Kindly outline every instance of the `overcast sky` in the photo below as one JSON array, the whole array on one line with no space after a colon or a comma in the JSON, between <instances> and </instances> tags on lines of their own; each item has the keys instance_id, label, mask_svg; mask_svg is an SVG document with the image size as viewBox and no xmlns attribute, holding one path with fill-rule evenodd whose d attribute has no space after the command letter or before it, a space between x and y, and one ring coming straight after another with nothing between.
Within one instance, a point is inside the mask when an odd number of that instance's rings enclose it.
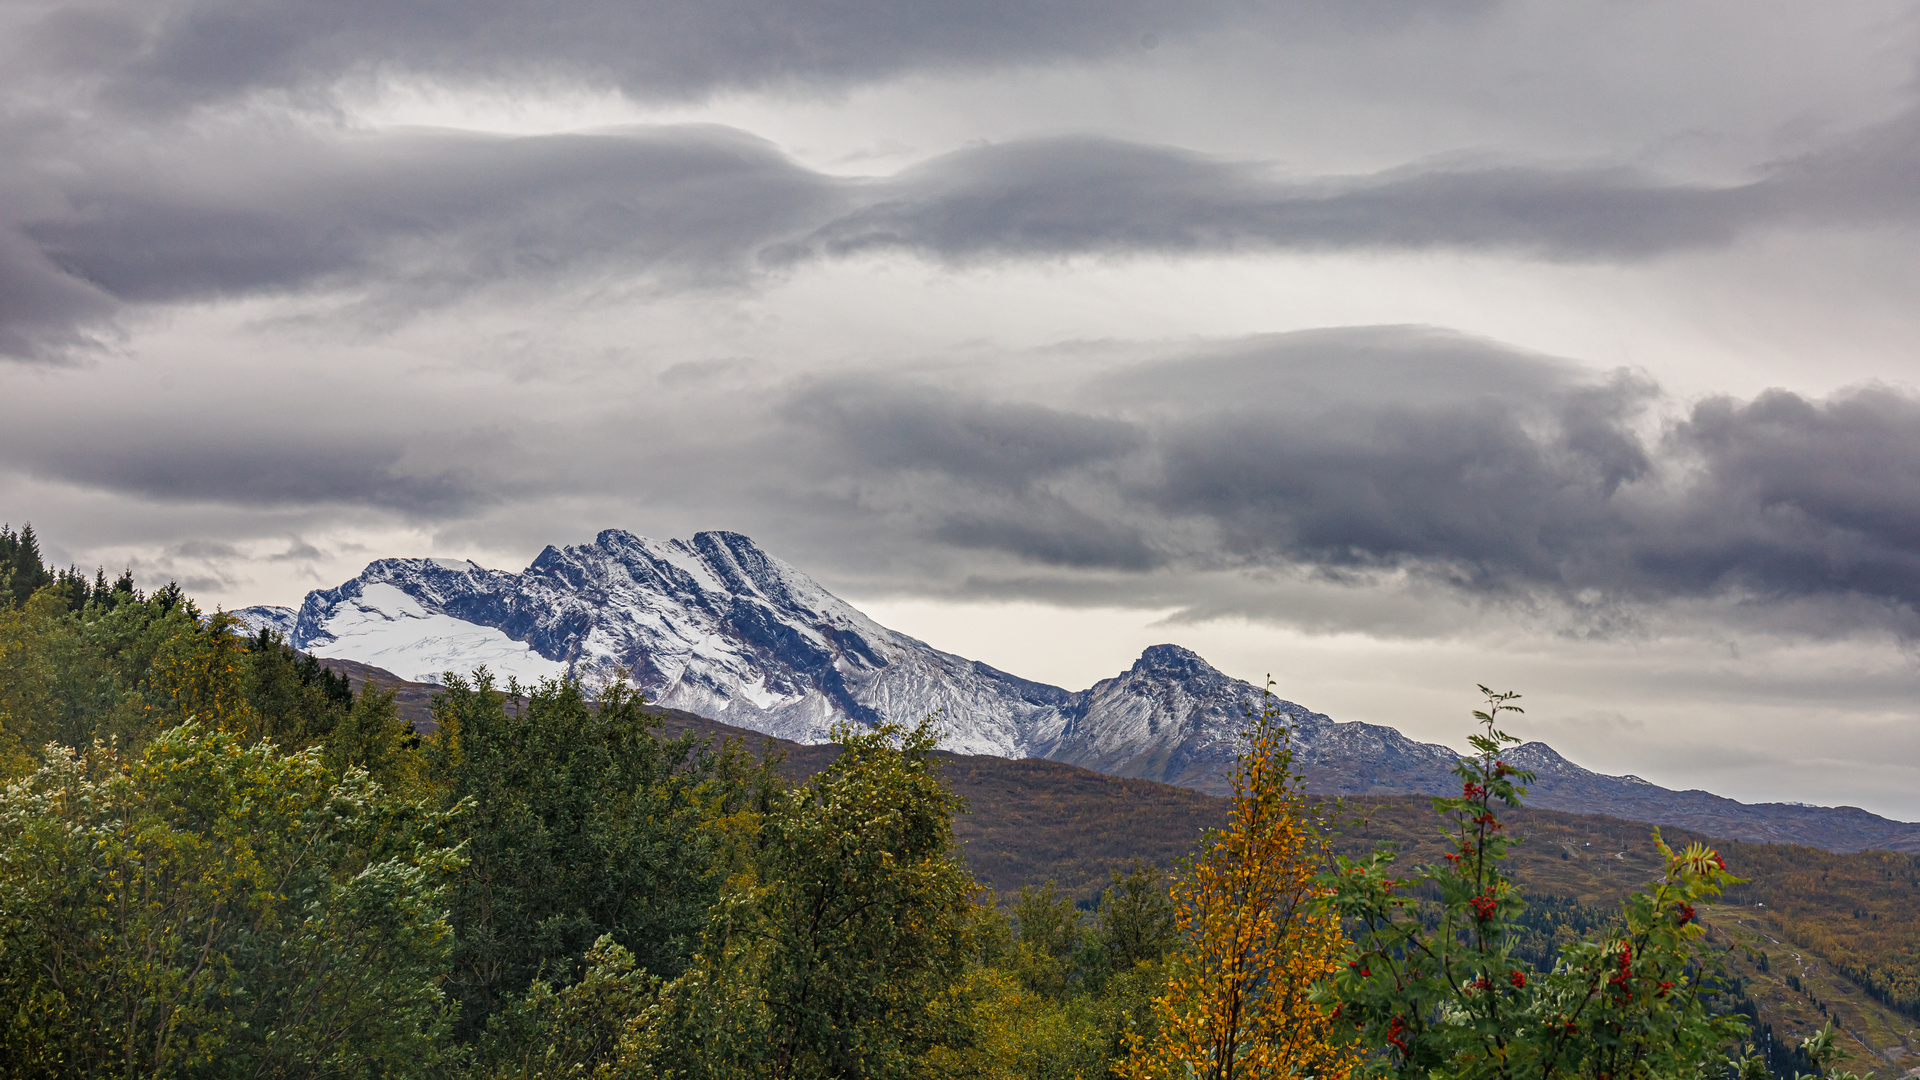
<instances>
[{"instance_id":1,"label":"overcast sky","mask_svg":"<svg viewBox=\"0 0 1920 1080\"><path fill-rule=\"evenodd\" d=\"M661 537L741 530L892 626L1022 675L1080 689L1169 640L1315 709L1461 745L1477 681L1522 691L1531 711L1512 726L1591 767L1748 799L1844 803L1920 820L1920 3L1666 0L1267 0L837 0L477 0L12 0L0 12L0 518L32 522L56 559L182 582L208 605L293 604L383 556L455 556L509 569L610 526Z\"/></svg>"}]
</instances>

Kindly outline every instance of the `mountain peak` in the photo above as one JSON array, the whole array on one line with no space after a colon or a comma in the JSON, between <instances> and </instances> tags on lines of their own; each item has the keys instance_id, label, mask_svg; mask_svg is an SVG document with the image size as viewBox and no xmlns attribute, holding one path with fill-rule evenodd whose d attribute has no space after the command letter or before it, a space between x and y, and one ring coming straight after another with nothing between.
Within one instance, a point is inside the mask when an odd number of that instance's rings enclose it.
<instances>
[{"instance_id":1,"label":"mountain peak","mask_svg":"<svg viewBox=\"0 0 1920 1080\"><path fill-rule=\"evenodd\" d=\"M1130 670L1134 674L1181 678L1221 674L1197 653L1181 646L1170 644L1160 644L1146 648Z\"/></svg>"}]
</instances>

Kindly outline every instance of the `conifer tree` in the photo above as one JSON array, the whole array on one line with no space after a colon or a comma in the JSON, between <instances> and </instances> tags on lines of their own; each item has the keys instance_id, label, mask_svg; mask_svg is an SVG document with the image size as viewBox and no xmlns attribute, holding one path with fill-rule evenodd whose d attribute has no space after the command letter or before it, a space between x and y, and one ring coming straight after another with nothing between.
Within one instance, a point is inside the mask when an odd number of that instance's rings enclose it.
<instances>
[{"instance_id":1,"label":"conifer tree","mask_svg":"<svg viewBox=\"0 0 1920 1080\"><path fill-rule=\"evenodd\" d=\"M43 562L37 537L31 523L26 523L17 534L7 527L0 525L0 604L23 605L37 590L54 581L55 575Z\"/></svg>"}]
</instances>

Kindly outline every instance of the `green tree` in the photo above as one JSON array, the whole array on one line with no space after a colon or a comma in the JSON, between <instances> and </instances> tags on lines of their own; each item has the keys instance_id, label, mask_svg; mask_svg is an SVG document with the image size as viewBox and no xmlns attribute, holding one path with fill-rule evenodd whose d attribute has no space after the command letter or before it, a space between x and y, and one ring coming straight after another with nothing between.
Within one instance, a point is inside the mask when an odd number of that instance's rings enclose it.
<instances>
[{"instance_id":1,"label":"green tree","mask_svg":"<svg viewBox=\"0 0 1920 1080\"><path fill-rule=\"evenodd\" d=\"M1096 912L1094 937L1103 952L1108 970L1126 973L1142 963L1157 963L1178 943L1179 935L1175 908L1165 875L1151 864L1135 858L1124 874L1118 867L1112 871L1112 882L1102 893Z\"/></svg>"},{"instance_id":2,"label":"green tree","mask_svg":"<svg viewBox=\"0 0 1920 1080\"><path fill-rule=\"evenodd\" d=\"M0 791L0 1054L10 1076L360 1077L421 1075L435 1063L446 1010L438 987L451 946L442 882L458 861L447 837L447 816L387 795L361 771L336 779L312 752L288 756L230 733L189 725L165 732L130 759L101 744L83 754L57 750L34 774Z\"/></svg>"},{"instance_id":3,"label":"green tree","mask_svg":"<svg viewBox=\"0 0 1920 1080\"><path fill-rule=\"evenodd\" d=\"M1500 868L1509 844L1495 806L1518 807L1532 776L1499 760L1502 749L1519 741L1496 727L1500 712L1519 712L1512 693L1496 694L1481 686L1489 705L1474 714L1484 729L1471 738L1475 753L1458 764L1462 795L1433 800L1454 842L1441 867L1416 867L1405 879L1390 877L1392 854L1382 851L1363 864L1342 858L1326 880L1340 912L1358 930L1345 964L1321 991L1365 1046L1377 1049L1361 1070L1369 1075L1424 1080L1458 1077L1540 1080L1581 1077L1603 1080L1702 1076L1723 1066L1722 1049L1745 1032L1740 1017L1709 1017L1703 998L1718 967L1695 916L1697 907L1733 881L1719 856L1697 844L1677 854L1661 843L1667 873L1625 902L1619 925L1601 938L1567 944L1552 971L1537 971L1513 955L1525 902ZM1424 911L1415 898L1427 893L1440 899Z\"/></svg>"},{"instance_id":4,"label":"green tree","mask_svg":"<svg viewBox=\"0 0 1920 1080\"><path fill-rule=\"evenodd\" d=\"M129 748L184 716L172 698L172 685L155 665L164 658L171 665L195 668L192 655L211 644L204 629L181 604L161 605L139 597L72 610L57 589L43 588L21 606L0 606L0 729L30 762L45 745L86 746L96 738L116 739Z\"/></svg>"},{"instance_id":5,"label":"green tree","mask_svg":"<svg viewBox=\"0 0 1920 1080\"><path fill-rule=\"evenodd\" d=\"M462 1006L461 1038L476 1038L490 1016L540 978L563 986L582 973L586 952L601 935L611 935L643 971L672 977L683 969L719 891L722 838L711 826L716 753L692 735L665 741L656 730L660 720L623 680L614 680L591 702L575 680L545 681L524 697L515 683L502 693L483 669L470 679L449 674L434 707L439 732L426 741L425 767L445 807L468 806L459 823L469 861L450 898L457 942L450 986Z\"/></svg>"},{"instance_id":6,"label":"green tree","mask_svg":"<svg viewBox=\"0 0 1920 1080\"><path fill-rule=\"evenodd\" d=\"M1080 955L1085 932L1072 898L1060 892L1051 880L1039 888L1023 887L1013 907L1013 917L1018 929L1018 956L1016 967L1022 985L1032 992L1051 998L1062 998L1078 983L1084 958Z\"/></svg>"},{"instance_id":7,"label":"green tree","mask_svg":"<svg viewBox=\"0 0 1920 1080\"><path fill-rule=\"evenodd\" d=\"M269 738L284 749L299 749L327 740L356 703L349 680L328 670L316 658L299 654L271 629L263 629L250 638L236 638L236 645L245 652L243 686L258 737Z\"/></svg>"},{"instance_id":8,"label":"green tree","mask_svg":"<svg viewBox=\"0 0 1920 1080\"><path fill-rule=\"evenodd\" d=\"M962 804L939 779L933 754L939 734L935 716L910 729L886 723L864 731L845 725L834 731L843 753L795 793L794 804L765 823L772 950L764 989L770 1014L772 1077L905 1077L925 1050L960 1034L932 1008L964 972L970 951L971 896L978 888L956 857L950 821Z\"/></svg>"},{"instance_id":9,"label":"green tree","mask_svg":"<svg viewBox=\"0 0 1920 1080\"><path fill-rule=\"evenodd\" d=\"M394 790L413 792L422 787L422 761L412 723L401 719L395 705L396 690L381 687L371 680L363 684L360 694L326 740L323 758L332 769L343 774L350 766L364 769L378 782Z\"/></svg>"},{"instance_id":10,"label":"green tree","mask_svg":"<svg viewBox=\"0 0 1920 1080\"><path fill-rule=\"evenodd\" d=\"M972 958L975 884L955 856L950 820L959 802L937 776L935 720L910 728L885 723L868 731L844 725L833 732L843 751L827 768L771 803L759 827L759 855L750 871L736 875L714 911L695 965L663 990L653 1060L664 1075L704 1078L904 1078L933 1048L966 1040L969 1012L955 996Z\"/></svg>"},{"instance_id":11,"label":"green tree","mask_svg":"<svg viewBox=\"0 0 1920 1080\"><path fill-rule=\"evenodd\" d=\"M658 994L660 979L638 970L630 953L604 934L587 953L582 978L562 988L537 979L525 994L494 1015L477 1046L476 1077L486 1080L583 1080L646 1075L645 1064L650 1045L645 1027Z\"/></svg>"}]
</instances>

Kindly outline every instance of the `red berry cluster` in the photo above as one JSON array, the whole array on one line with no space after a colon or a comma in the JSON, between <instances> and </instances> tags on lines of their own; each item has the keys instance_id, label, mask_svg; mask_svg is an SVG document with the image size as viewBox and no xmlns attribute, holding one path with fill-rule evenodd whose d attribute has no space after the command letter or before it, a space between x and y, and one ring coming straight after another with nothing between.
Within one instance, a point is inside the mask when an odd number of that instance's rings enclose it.
<instances>
[{"instance_id":1,"label":"red berry cluster","mask_svg":"<svg viewBox=\"0 0 1920 1080\"><path fill-rule=\"evenodd\" d=\"M1469 901L1469 905L1473 910L1476 921L1483 923L1490 921L1496 912L1497 902L1491 890L1473 897Z\"/></svg>"},{"instance_id":2,"label":"red berry cluster","mask_svg":"<svg viewBox=\"0 0 1920 1080\"><path fill-rule=\"evenodd\" d=\"M1410 1051L1410 1046L1405 1037L1406 1027L1402 1016L1394 1016L1387 1034L1387 1040L1399 1050L1402 1055L1408 1055Z\"/></svg>"},{"instance_id":3,"label":"red berry cluster","mask_svg":"<svg viewBox=\"0 0 1920 1080\"><path fill-rule=\"evenodd\" d=\"M1618 971L1609 980L1609 985L1618 988L1622 996L1622 1001L1630 1001L1633 994L1626 988L1631 975L1632 950L1630 945L1622 944L1618 962Z\"/></svg>"}]
</instances>

